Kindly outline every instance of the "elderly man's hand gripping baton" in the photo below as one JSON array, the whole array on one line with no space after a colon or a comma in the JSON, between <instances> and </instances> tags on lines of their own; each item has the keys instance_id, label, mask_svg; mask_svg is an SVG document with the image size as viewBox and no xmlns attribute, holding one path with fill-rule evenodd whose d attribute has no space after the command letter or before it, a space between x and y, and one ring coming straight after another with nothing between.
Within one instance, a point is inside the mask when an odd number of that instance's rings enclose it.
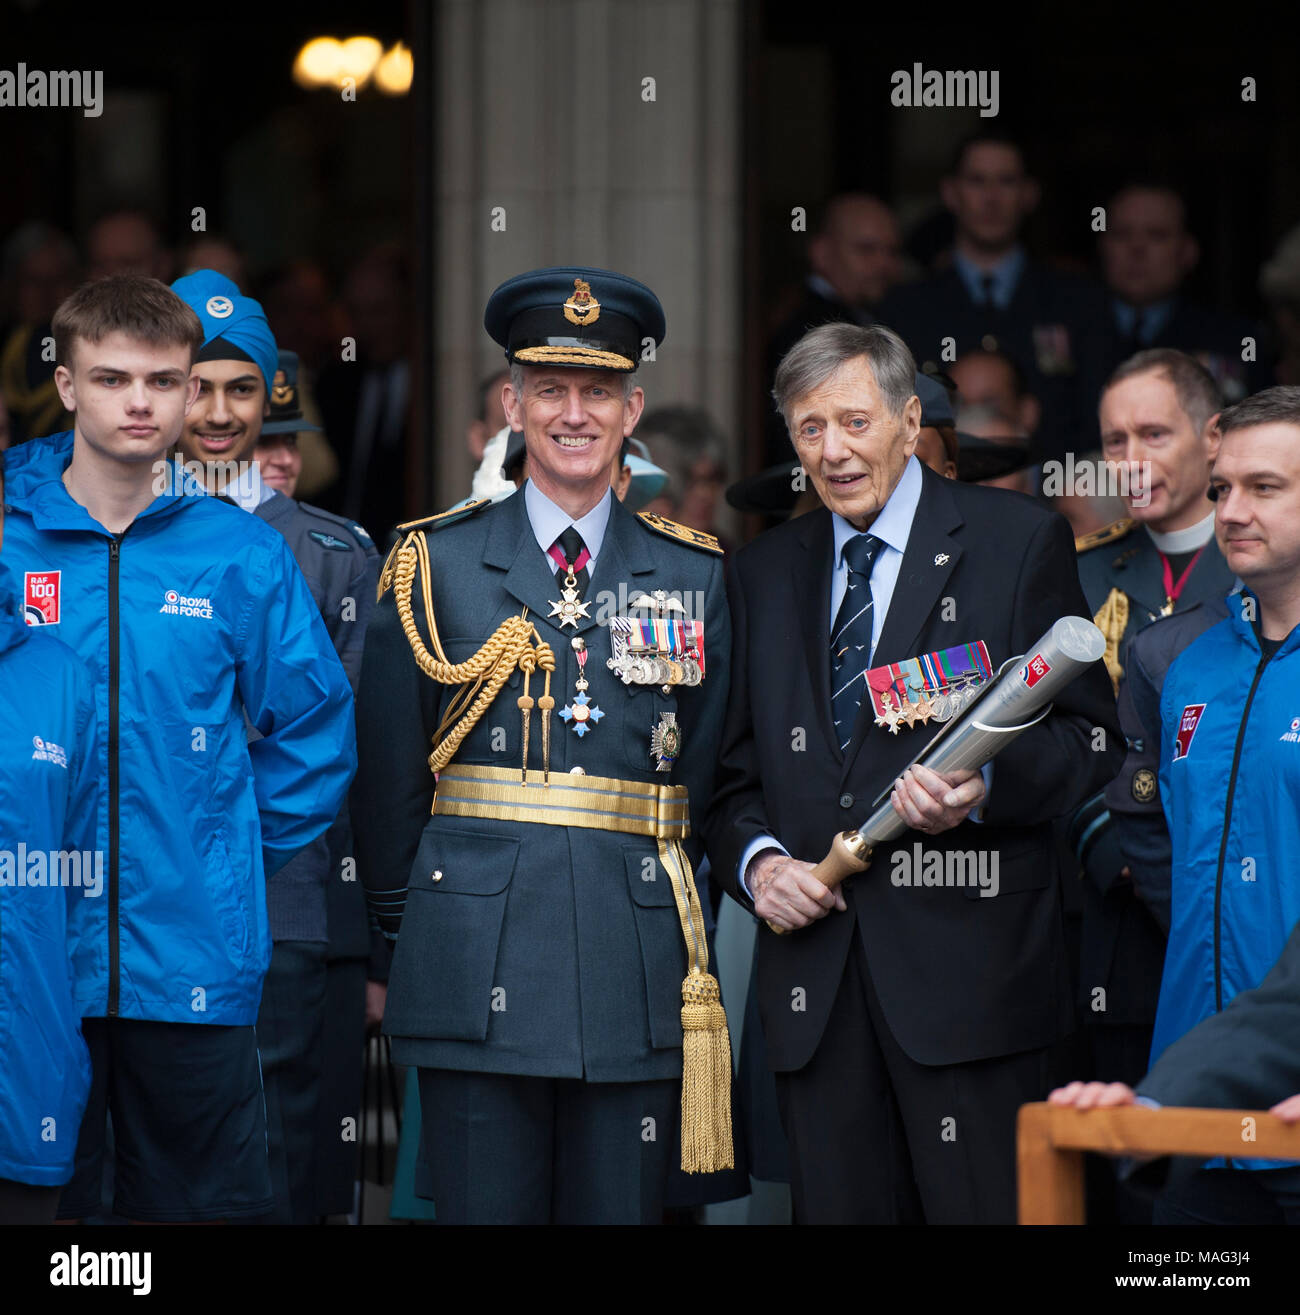
<instances>
[{"instance_id":1,"label":"elderly man's hand gripping baton","mask_svg":"<svg viewBox=\"0 0 1300 1315\"><path fill-rule=\"evenodd\" d=\"M981 769L1019 735L1049 715L1052 699L1104 653L1105 637L1088 619L1067 616L1058 620L1026 654L1008 659L962 714L945 725L912 761L939 774ZM831 891L852 874L867 868L875 845L893 840L909 828L889 800L893 786L875 801L878 807L859 828L837 834L826 857L810 873ZM784 930L769 921L768 926L780 934Z\"/></svg>"}]
</instances>

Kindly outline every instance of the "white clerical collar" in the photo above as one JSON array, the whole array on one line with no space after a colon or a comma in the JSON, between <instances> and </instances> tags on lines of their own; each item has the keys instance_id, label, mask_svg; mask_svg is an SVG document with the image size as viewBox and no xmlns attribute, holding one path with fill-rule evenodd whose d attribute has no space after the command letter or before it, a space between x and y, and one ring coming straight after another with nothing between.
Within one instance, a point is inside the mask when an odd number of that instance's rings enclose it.
<instances>
[{"instance_id":1,"label":"white clerical collar","mask_svg":"<svg viewBox=\"0 0 1300 1315\"><path fill-rule=\"evenodd\" d=\"M1174 556L1195 551L1205 545L1214 535L1215 514L1212 510L1201 522L1181 530L1164 533L1158 532L1148 526L1148 531L1152 540L1159 551L1166 556Z\"/></svg>"},{"instance_id":2,"label":"white clerical collar","mask_svg":"<svg viewBox=\"0 0 1300 1315\"><path fill-rule=\"evenodd\" d=\"M535 537L543 552L549 555L549 549L571 524L577 529L593 562L599 554L611 512L613 497L612 489L607 489L605 495L592 510L576 521L566 512L539 490L530 478L524 485L525 508Z\"/></svg>"}]
</instances>

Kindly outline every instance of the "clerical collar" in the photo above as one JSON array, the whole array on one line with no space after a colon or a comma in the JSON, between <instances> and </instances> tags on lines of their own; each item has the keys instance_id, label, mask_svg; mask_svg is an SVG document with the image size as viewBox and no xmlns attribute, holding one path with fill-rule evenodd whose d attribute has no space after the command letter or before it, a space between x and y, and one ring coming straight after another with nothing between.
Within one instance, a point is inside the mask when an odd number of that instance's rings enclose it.
<instances>
[{"instance_id":1,"label":"clerical collar","mask_svg":"<svg viewBox=\"0 0 1300 1315\"><path fill-rule=\"evenodd\" d=\"M1152 540L1159 551L1166 556L1177 555L1194 551L1204 546L1214 535L1214 512L1212 511L1201 522L1181 530L1164 533L1158 532L1148 527L1148 531Z\"/></svg>"}]
</instances>

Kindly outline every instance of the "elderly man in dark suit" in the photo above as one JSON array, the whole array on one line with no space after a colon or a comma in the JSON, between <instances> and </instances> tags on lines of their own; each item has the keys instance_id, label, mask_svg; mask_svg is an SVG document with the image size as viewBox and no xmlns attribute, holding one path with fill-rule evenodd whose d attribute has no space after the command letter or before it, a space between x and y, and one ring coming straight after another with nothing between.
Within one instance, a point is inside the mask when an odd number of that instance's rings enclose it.
<instances>
[{"instance_id":1,"label":"elderly man in dark suit","mask_svg":"<svg viewBox=\"0 0 1300 1315\"><path fill-rule=\"evenodd\" d=\"M736 899L787 934L761 929L758 968L760 1010L791 1152L794 1213L803 1222L1010 1222L1014 1212L1014 1123L1017 1106L1046 1089L1048 1050L1070 1027L1072 1015L1050 820L1099 788L1119 767L1121 742L1106 672L1099 664L1064 692L1049 715L1008 747L983 774L938 775L909 765L929 735L921 726L1013 656L1021 655L1062 615L1086 615L1066 521L1019 494L944 481L913 458L920 418L911 353L890 329L840 324L815 328L783 360L774 390L797 452L825 507L764 534L737 555L728 589L733 619L732 683L714 799L704 830L714 873ZM896 843L879 846L870 867L832 893L811 874L835 833L861 820L886 797L910 827ZM982 862L988 870L978 883L963 876Z\"/></svg>"}]
</instances>

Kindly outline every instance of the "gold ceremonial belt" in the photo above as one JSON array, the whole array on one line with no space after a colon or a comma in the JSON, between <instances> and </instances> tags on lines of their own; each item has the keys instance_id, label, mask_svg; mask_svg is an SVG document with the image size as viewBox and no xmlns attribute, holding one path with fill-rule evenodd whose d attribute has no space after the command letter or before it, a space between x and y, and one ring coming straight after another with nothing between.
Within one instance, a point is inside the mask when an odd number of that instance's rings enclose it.
<instances>
[{"instance_id":1,"label":"gold ceremonial belt","mask_svg":"<svg viewBox=\"0 0 1300 1315\"><path fill-rule=\"evenodd\" d=\"M726 1020L716 979L708 973L709 955L702 910L689 859L681 843L690 833L688 791L684 785L655 784L584 775L551 774L547 785L541 771L529 770L522 785L518 769L449 764L440 771L432 814L594 829L655 838L660 862L669 878L685 944L688 970L682 986L683 1067L682 1090L681 1167L690 1174L735 1167L730 1106L731 1062Z\"/></svg>"},{"instance_id":2,"label":"gold ceremonial belt","mask_svg":"<svg viewBox=\"0 0 1300 1315\"><path fill-rule=\"evenodd\" d=\"M540 770L528 770L526 784L521 784L519 769L450 764L439 774L432 812L441 815L537 823L611 831L666 840L681 840L690 835L688 791L685 786L647 783L610 778L552 773L547 786Z\"/></svg>"}]
</instances>

